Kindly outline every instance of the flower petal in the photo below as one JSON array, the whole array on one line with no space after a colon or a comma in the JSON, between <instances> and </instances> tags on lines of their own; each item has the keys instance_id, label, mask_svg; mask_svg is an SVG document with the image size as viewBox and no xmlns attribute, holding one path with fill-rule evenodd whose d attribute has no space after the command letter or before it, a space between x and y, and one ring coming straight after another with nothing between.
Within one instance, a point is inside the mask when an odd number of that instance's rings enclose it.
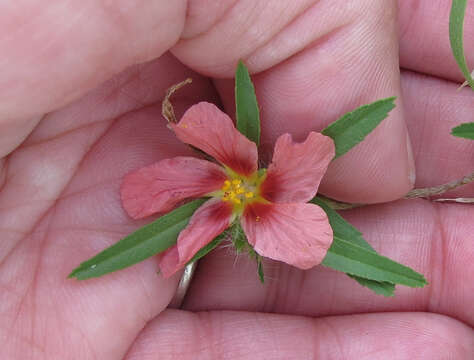
<instances>
[{"instance_id":1,"label":"flower petal","mask_svg":"<svg viewBox=\"0 0 474 360\"><path fill-rule=\"evenodd\" d=\"M193 106L187 110L178 124L170 124L179 139L184 142L200 149L239 174L249 176L257 170L257 163L258 157L256 144L249 140L236 129L231 119L214 105L206 102L202 102Z\"/></svg>"},{"instance_id":2,"label":"flower petal","mask_svg":"<svg viewBox=\"0 0 474 360\"><path fill-rule=\"evenodd\" d=\"M159 262L159 266L161 274L166 278L171 276L183 267L179 261L179 253L176 245L163 252Z\"/></svg>"},{"instance_id":3,"label":"flower petal","mask_svg":"<svg viewBox=\"0 0 474 360\"><path fill-rule=\"evenodd\" d=\"M261 193L263 197L272 202L288 203L303 202L307 202L315 196L321 180L335 154L335 148L333 140L331 138L315 132L310 132L306 140L302 143L294 143L290 134L281 135L276 142L272 162L268 169L266 177L261 186Z\"/></svg>"},{"instance_id":4,"label":"flower petal","mask_svg":"<svg viewBox=\"0 0 474 360\"><path fill-rule=\"evenodd\" d=\"M140 169L125 176L121 188L121 196L123 207L131 217L136 219L145 217L157 212L168 212L183 200L190 197L198 197L216 190L220 188L227 177L223 168L211 162L190 157L176 157L171 159L166 159Z\"/></svg>"},{"instance_id":5,"label":"flower petal","mask_svg":"<svg viewBox=\"0 0 474 360\"><path fill-rule=\"evenodd\" d=\"M178 237L176 245L164 253L160 261L160 269L164 277L169 277L184 266L196 253L226 229L230 224L233 206L216 198L208 201L199 208L192 216L189 223L185 229L181 231Z\"/></svg>"},{"instance_id":6,"label":"flower petal","mask_svg":"<svg viewBox=\"0 0 474 360\"><path fill-rule=\"evenodd\" d=\"M326 214L319 206L312 204L272 204L254 203L247 206L241 219L241 223L249 242L260 255L284 262L302 269L308 269L320 263L325 256L333 240L333 233Z\"/></svg>"}]
</instances>

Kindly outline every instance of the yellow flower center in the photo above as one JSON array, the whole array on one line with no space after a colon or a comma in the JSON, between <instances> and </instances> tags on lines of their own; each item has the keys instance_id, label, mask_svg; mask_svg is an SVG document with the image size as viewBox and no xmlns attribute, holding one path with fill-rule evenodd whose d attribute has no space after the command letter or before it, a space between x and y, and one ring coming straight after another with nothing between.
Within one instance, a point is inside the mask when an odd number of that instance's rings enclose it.
<instances>
[{"instance_id":1,"label":"yellow flower center","mask_svg":"<svg viewBox=\"0 0 474 360\"><path fill-rule=\"evenodd\" d=\"M240 216L245 208L245 205L254 202L269 202L260 195L260 186L266 176L264 170L257 171L248 177L239 175L230 169L226 167L227 178L222 185L221 189L209 194L210 196L218 198L225 202L228 202L233 205L233 216Z\"/></svg>"},{"instance_id":2,"label":"yellow flower center","mask_svg":"<svg viewBox=\"0 0 474 360\"><path fill-rule=\"evenodd\" d=\"M236 205L240 205L244 202L255 198L255 192L256 184L249 183L248 181L244 181L240 178L235 178L231 180L225 180L224 184L221 189L223 194L221 199L224 201L230 201Z\"/></svg>"},{"instance_id":3,"label":"yellow flower center","mask_svg":"<svg viewBox=\"0 0 474 360\"><path fill-rule=\"evenodd\" d=\"M238 216L241 216L244 210L246 205L254 202L267 203L269 201L262 197L260 191L260 187L266 176L266 170L261 170L257 171L249 176L243 176L226 167L225 168L225 172L227 173L227 177L220 189L207 194L207 196L217 198L232 205L233 206L232 215L232 219Z\"/></svg>"}]
</instances>

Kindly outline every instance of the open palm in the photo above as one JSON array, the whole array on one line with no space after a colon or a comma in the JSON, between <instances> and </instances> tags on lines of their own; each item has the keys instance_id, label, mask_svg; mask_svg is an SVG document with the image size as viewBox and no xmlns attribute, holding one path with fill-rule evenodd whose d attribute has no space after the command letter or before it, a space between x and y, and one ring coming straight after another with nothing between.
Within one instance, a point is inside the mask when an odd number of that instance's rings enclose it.
<instances>
[{"instance_id":1,"label":"open palm","mask_svg":"<svg viewBox=\"0 0 474 360\"><path fill-rule=\"evenodd\" d=\"M156 258L105 277L81 282L65 278L73 267L145 223L129 219L120 204L118 187L125 173L164 158L192 153L172 135L161 116L161 100L166 88L190 76L195 82L178 93L173 101L178 117L191 105L203 99L220 104L233 114L232 74L237 60L242 57L253 72L262 115L262 155L268 157L277 136L288 131L301 141L310 130L320 130L343 113L386 96L398 95L397 108L363 143L332 164L321 186L322 193L349 202L381 203L401 198L413 185L416 164L417 187L440 184L472 171L474 144L449 136L450 127L473 119L474 98L469 90L455 93L460 76L450 55L447 33L449 1L402 1L398 16L396 2L379 0L266 2L242 1L137 2L55 1L0 6L0 42L3 70L0 82L0 316L0 352L2 359L303 359L310 358L347 359L467 359L474 350L474 281L473 208L466 205L437 204L424 200L398 201L343 213L379 252L424 273L431 285L419 290L400 287L394 299L376 296L344 275L319 267L304 272L277 262L265 262L266 285L260 285L252 262L221 247L201 262L182 310L166 310L180 275L166 281L156 274ZM474 11L467 16L467 36L474 36ZM474 186L467 186L449 195L472 195Z\"/></svg>"}]
</instances>

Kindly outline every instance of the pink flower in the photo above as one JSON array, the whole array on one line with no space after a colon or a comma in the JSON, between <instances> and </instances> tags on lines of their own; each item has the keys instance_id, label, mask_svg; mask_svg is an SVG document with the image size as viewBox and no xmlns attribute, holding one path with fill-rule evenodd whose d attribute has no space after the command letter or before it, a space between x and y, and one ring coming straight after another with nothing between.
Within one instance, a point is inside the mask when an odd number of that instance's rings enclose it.
<instances>
[{"instance_id":1,"label":"pink flower","mask_svg":"<svg viewBox=\"0 0 474 360\"><path fill-rule=\"evenodd\" d=\"M208 161L190 157L179 157L163 160L127 175L124 179L121 189L122 205L132 218L142 218L152 214L168 212L185 199L203 197L210 197L192 216L188 225L178 236L177 244L164 253L160 261L160 269L165 277L169 277L181 268L200 250L235 221L240 221L249 242L260 255L285 262L302 269L307 269L321 263L332 242L333 235L326 213L318 206L307 202L315 196L322 177L335 153L333 139L312 131L303 143L294 143L289 134L284 134L277 139L271 164L267 170L257 170L258 157L256 144L250 141L235 128L231 119L211 103L202 102L188 109L179 123L171 125L177 137L183 142L198 148L216 159L221 165Z\"/></svg>"}]
</instances>

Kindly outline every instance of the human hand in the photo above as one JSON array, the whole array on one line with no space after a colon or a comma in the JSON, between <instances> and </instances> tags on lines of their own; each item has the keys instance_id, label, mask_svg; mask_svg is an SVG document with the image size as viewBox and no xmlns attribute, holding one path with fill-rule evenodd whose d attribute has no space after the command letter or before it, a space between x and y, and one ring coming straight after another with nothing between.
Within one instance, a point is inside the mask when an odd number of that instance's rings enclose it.
<instances>
[{"instance_id":1,"label":"human hand","mask_svg":"<svg viewBox=\"0 0 474 360\"><path fill-rule=\"evenodd\" d=\"M297 141L358 106L388 96L398 95L397 109L365 141L332 164L320 191L343 201L373 203L401 198L411 187L413 166L408 150L406 125L412 140L418 187L442 183L470 172L474 147L470 141L452 138L448 131L454 125L471 120L474 103L470 90L454 93L460 78L450 53L447 35L449 0L434 8L430 1L402 2L398 22L395 1L365 1L301 2L189 2L186 14L186 2L115 2L111 3L50 1L0 9L0 25L7 36L0 40L4 66L0 88L0 198L2 241L0 247L0 334L2 359L47 359L262 358L266 359L343 358L468 358L474 347L472 331L474 294L471 207L414 200L372 206L344 213L378 251L425 274L431 285L419 290L398 288L396 298L377 297L342 274L318 267L304 272L277 262L265 262L266 284L258 283L254 264L221 248L201 262L182 310L166 310L180 276L165 280L156 275L156 259L151 259L133 267L101 278L82 282L65 279L73 267L145 223L128 219L121 207L118 190L123 175L159 159L191 153L170 132L160 114L164 89L190 76L195 80L172 99L178 114L201 99L222 104L232 114L232 80L208 80L232 76L237 59L242 58L253 72L262 113L263 153L268 154L278 134L291 131ZM466 17L466 35L474 33L474 24ZM473 185L455 191L459 195L472 194ZM402 69L400 89L398 44Z\"/></svg>"}]
</instances>

